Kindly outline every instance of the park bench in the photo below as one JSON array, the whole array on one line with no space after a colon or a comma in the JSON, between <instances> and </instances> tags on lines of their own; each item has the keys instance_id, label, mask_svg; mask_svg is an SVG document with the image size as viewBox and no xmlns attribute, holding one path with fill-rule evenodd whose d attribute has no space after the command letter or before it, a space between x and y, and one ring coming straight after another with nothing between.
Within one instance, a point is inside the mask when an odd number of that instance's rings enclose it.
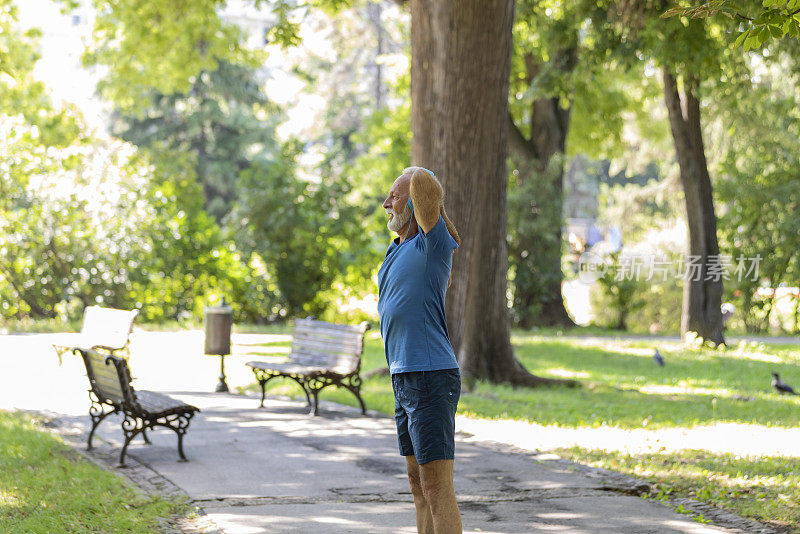
<instances>
[{"instance_id":1,"label":"park bench","mask_svg":"<svg viewBox=\"0 0 800 534\"><path fill-rule=\"evenodd\" d=\"M124 310L94 306L87 306L84 311L81 332L70 342L70 346L55 344L54 347L59 355L66 352L72 352L76 349L92 349L109 354L128 355L128 347L134 321L138 314L138 310Z\"/></svg>"},{"instance_id":2,"label":"park bench","mask_svg":"<svg viewBox=\"0 0 800 534\"><path fill-rule=\"evenodd\" d=\"M135 391L131 384L131 375L126 359L89 349L75 348L83 358L90 384L89 392L91 403L89 414L93 424L88 439L88 449L92 449L92 439L97 426L109 415L120 412L124 418L121 425L124 436L124 443L120 454L119 465L123 466L128 445L140 432L146 442L150 443L145 432L157 426L168 428L174 431L178 437L178 452L181 460L187 461L183 450L183 437L188 428L190 421L199 408L174 399L166 395L149 391Z\"/></svg>"},{"instance_id":3,"label":"park bench","mask_svg":"<svg viewBox=\"0 0 800 534\"><path fill-rule=\"evenodd\" d=\"M318 414L318 395L321 390L332 385L345 388L353 393L360 403L362 414L366 414L366 408L360 393L361 379L359 375L364 336L370 325L364 322L359 325L348 325L331 323L308 318L295 320L292 335L291 349L286 361L280 362L252 361L245 364L251 367L261 388L261 408L264 404L266 383L274 378L281 377L292 379L302 387L310 407L313 399L313 416Z\"/></svg>"}]
</instances>

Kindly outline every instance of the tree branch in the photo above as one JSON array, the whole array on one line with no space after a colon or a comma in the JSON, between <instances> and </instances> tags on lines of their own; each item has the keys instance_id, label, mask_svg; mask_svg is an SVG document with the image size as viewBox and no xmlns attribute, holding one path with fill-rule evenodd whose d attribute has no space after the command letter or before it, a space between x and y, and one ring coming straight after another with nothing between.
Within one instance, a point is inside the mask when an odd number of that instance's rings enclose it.
<instances>
[{"instance_id":1,"label":"tree branch","mask_svg":"<svg viewBox=\"0 0 800 534\"><path fill-rule=\"evenodd\" d=\"M509 128L509 148L520 154L522 156L527 159L538 159L535 147L530 140L526 139L516 124L510 112L508 116Z\"/></svg>"}]
</instances>

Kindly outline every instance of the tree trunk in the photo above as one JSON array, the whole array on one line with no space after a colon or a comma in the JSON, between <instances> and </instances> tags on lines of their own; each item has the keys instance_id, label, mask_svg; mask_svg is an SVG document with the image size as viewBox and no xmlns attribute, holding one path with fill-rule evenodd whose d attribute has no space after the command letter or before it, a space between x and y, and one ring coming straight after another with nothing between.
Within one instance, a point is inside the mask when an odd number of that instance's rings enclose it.
<instances>
[{"instance_id":1,"label":"tree trunk","mask_svg":"<svg viewBox=\"0 0 800 534\"><path fill-rule=\"evenodd\" d=\"M695 78L687 77L684 81L683 100L679 92L673 68L664 66L663 71L665 97L684 193L687 216L689 249L686 264L687 275L684 279L681 332L684 337L688 332L694 332L705 340L718 344L724 342L721 307L722 290L722 276L716 276L720 264L712 190L703 144L699 101L697 95L700 86ZM697 270L692 272L690 265Z\"/></svg>"},{"instance_id":2,"label":"tree trunk","mask_svg":"<svg viewBox=\"0 0 800 534\"><path fill-rule=\"evenodd\" d=\"M558 96L538 99L533 102L530 121L531 139L526 139L509 114L510 130L510 149L513 155L512 159L520 161L518 181L531 180L537 182L536 190L538 194L535 200L540 208L528 216L547 218L538 226L542 233L521 233L512 252L516 269L516 278L513 304L519 326L526 329L535 326L576 326L565 309L561 288L563 277L561 267L562 252L563 194L563 158L570 119L570 108L561 108ZM551 60L565 76L574 69L577 63L577 50L573 46L558 51ZM527 84L533 84L542 68L529 53L525 58Z\"/></svg>"},{"instance_id":3,"label":"tree trunk","mask_svg":"<svg viewBox=\"0 0 800 534\"><path fill-rule=\"evenodd\" d=\"M382 18L382 14L383 8L381 2L369 2L366 7L368 19L373 26L376 34L376 44L375 57L372 64L375 70L374 87L375 109L378 110L382 109L384 105L384 88L382 63L380 61L381 57L384 52L384 32Z\"/></svg>"},{"instance_id":4,"label":"tree trunk","mask_svg":"<svg viewBox=\"0 0 800 534\"><path fill-rule=\"evenodd\" d=\"M445 190L448 210L462 237L462 244L454 256L453 277L447 300L448 328L462 373L466 379L480 378L517 385L538 385L546 383L575 383L571 381L545 379L529 374L515 358L511 344L506 291L507 264L506 231L506 162L508 131L508 93L514 0L411 0L412 29L412 159L415 165L424 165L439 175Z\"/></svg>"}]
</instances>

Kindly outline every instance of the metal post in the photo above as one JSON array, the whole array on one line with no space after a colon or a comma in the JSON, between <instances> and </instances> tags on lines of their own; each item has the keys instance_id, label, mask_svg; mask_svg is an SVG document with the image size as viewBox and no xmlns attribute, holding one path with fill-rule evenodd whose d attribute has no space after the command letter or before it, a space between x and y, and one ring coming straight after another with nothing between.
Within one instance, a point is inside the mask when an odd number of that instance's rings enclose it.
<instances>
[{"instance_id":1,"label":"metal post","mask_svg":"<svg viewBox=\"0 0 800 534\"><path fill-rule=\"evenodd\" d=\"M229 392L229 388L226 382L226 378L224 368L224 355L220 355L220 372L219 381L215 388L215 392Z\"/></svg>"},{"instance_id":2,"label":"metal post","mask_svg":"<svg viewBox=\"0 0 800 534\"><path fill-rule=\"evenodd\" d=\"M220 372L219 379L214 392L229 392L229 388L226 382L226 378L224 366L224 357L231 353L232 308L224 304L224 298L219 306L210 306L205 308L205 332L204 353L207 355L215 355L220 356Z\"/></svg>"}]
</instances>

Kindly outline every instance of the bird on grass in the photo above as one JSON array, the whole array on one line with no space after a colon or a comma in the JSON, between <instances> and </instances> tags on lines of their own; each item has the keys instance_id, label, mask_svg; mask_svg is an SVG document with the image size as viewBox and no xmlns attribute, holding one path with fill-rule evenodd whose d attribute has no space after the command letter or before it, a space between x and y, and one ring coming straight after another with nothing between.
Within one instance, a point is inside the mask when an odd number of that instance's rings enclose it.
<instances>
[{"instance_id":1,"label":"bird on grass","mask_svg":"<svg viewBox=\"0 0 800 534\"><path fill-rule=\"evenodd\" d=\"M780 393L785 394L800 395L789 385L781 379L778 373L772 372L773 377L771 383L772 387Z\"/></svg>"},{"instance_id":2,"label":"bird on grass","mask_svg":"<svg viewBox=\"0 0 800 534\"><path fill-rule=\"evenodd\" d=\"M655 351L653 358L655 363L658 365L663 367L665 364L663 357L657 348Z\"/></svg>"}]
</instances>

